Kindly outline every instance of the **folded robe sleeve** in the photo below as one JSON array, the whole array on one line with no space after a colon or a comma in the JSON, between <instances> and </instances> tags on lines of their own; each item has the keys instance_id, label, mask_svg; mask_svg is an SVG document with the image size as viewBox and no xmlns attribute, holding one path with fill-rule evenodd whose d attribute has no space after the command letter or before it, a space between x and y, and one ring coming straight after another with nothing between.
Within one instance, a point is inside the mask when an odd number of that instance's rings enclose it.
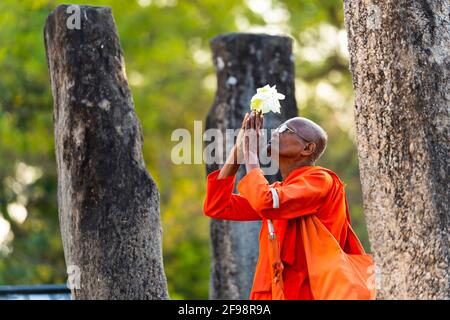
<instances>
[{"instance_id":1,"label":"folded robe sleeve","mask_svg":"<svg viewBox=\"0 0 450 320\"><path fill-rule=\"evenodd\" d=\"M281 184L271 187L264 176L263 171L259 168L254 168L240 181L237 187L240 194L245 197L253 208L262 218L271 219L293 219L304 215L316 213L323 203L325 197L332 186L333 181L331 176L326 172L317 170L290 178Z\"/></svg>"},{"instance_id":2,"label":"folded robe sleeve","mask_svg":"<svg viewBox=\"0 0 450 320\"><path fill-rule=\"evenodd\" d=\"M235 180L235 176L226 177L222 179L216 178L221 170L216 170L208 175L207 180L207 187L203 210L205 215L214 218L224 220L250 221L261 220L261 218L255 211L247 200L239 194L233 194Z\"/></svg>"}]
</instances>

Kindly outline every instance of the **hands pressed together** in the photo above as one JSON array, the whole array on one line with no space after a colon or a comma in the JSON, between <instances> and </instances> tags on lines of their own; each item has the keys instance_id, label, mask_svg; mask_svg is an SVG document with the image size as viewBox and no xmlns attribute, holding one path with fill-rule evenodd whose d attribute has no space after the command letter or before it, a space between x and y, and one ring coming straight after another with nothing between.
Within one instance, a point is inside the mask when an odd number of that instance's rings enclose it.
<instances>
[{"instance_id":1,"label":"hands pressed together","mask_svg":"<svg viewBox=\"0 0 450 320\"><path fill-rule=\"evenodd\" d=\"M247 113L244 118L242 124L241 129L238 135L237 140L229 156L221 170L218 176L218 180L226 177L235 175L241 163L244 162L247 172L254 168L259 167L259 140L263 135L262 131L263 127L263 116L261 112L251 111L251 114Z\"/></svg>"},{"instance_id":2,"label":"hands pressed together","mask_svg":"<svg viewBox=\"0 0 450 320\"><path fill-rule=\"evenodd\" d=\"M263 136L262 131L264 119L262 113L255 111L251 111L251 113L245 115L239 135L236 143L238 154L241 152L247 172L248 172L254 168L259 167L259 139Z\"/></svg>"}]
</instances>

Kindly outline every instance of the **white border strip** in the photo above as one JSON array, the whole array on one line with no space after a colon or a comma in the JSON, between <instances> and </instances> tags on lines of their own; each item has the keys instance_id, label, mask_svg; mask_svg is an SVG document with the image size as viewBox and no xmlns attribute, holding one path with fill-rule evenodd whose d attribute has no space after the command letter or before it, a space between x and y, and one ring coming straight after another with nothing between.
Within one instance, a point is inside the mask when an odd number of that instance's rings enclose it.
<instances>
[{"instance_id":1,"label":"white border strip","mask_svg":"<svg viewBox=\"0 0 450 320\"><path fill-rule=\"evenodd\" d=\"M272 192L273 202L273 207L274 209L279 208L279 198L277 192L274 188L270 188L271 194Z\"/></svg>"},{"instance_id":2,"label":"white border strip","mask_svg":"<svg viewBox=\"0 0 450 320\"><path fill-rule=\"evenodd\" d=\"M267 220L268 224L269 236L270 239L274 239L275 235L274 228L273 224L271 220Z\"/></svg>"}]
</instances>

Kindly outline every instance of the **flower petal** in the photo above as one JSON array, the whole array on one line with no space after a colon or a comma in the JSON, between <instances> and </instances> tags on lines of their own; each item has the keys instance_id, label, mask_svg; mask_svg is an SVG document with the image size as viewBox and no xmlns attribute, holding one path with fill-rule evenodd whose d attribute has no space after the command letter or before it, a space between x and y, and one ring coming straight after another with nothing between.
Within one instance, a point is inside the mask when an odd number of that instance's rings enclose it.
<instances>
[{"instance_id":1,"label":"flower petal","mask_svg":"<svg viewBox=\"0 0 450 320\"><path fill-rule=\"evenodd\" d=\"M280 113L281 107L279 100L284 100L285 96L282 94L277 92L275 84L272 88L270 85L266 85L261 88L257 88L257 92L251 99L250 108L253 110L257 110L263 112L261 113L266 113L271 111L276 113Z\"/></svg>"},{"instance_id":2,"label":"flower petal","mask_svg":"<svg viewBox=\"0 0 450 320\"><path fill-rule=\"evenodd\" d=\"M285 99L285 95L278 93L276 94L278 99L280 100L284 100Z\"/></svg>"},{"instance_id":3,"label":"flower petal","mask_svg":"<svg viewBox=\"0 0 450 320\"><path fill-rule=\"evenodd\" d=\"M255 110L259 110L262 104L262 100L258 99L252 99L250 107Z\"/></svg>"}]
</instances>

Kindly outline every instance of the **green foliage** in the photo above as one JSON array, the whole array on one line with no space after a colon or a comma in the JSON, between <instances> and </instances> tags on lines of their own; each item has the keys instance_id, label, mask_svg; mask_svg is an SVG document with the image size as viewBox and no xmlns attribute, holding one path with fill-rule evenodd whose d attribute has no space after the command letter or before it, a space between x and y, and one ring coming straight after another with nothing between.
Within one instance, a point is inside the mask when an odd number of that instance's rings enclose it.
<instances>
[{"instance_id":1,"label":"green foliage","mask_svg":"<svg viewBox=\"0 0 450 320\"><path fill-rule=\"evenodd\" d=\"M348 58L336 39L342 38L343 18L341 1L269 1L232 0L222 1L205 0L101 1L90 1L90 5L107 5L112 7L126 61L127 73L144 134L144 157L149 170L157 182L161 195L161 210L164 234L164 261L171 297L177 299L199 299L208 297L209 269L209 220L201 214L205 188L205 170L203 165L176 166L170 160L170 140L172 131L177 128L193 129L193 120L204 120L213 100L215 91L215 79L208 43L209 39L221 33L236 31L246 31L257 26L274 30L286 30L295 40L297 95L300 114L320 123L329 132L329 144L324 157L318 164L334 170L347 185L347 194L354 225L366 248L369 249L363 215L353 121L351 80L348 70ZM60 283L66 281L65 266L57 216L56 179L52 116L52 97L43 41L43 29L46 17L62 1L40 0L27 1L1 0L0 8L0 221L7 221L11 229L7 239L0 243L0 284ZM23 223L16 222L8 207L11 203L26 207L27 217ZM264 10L264 4L270 4L273 10Z\"/></svg>"}]
</instances>

